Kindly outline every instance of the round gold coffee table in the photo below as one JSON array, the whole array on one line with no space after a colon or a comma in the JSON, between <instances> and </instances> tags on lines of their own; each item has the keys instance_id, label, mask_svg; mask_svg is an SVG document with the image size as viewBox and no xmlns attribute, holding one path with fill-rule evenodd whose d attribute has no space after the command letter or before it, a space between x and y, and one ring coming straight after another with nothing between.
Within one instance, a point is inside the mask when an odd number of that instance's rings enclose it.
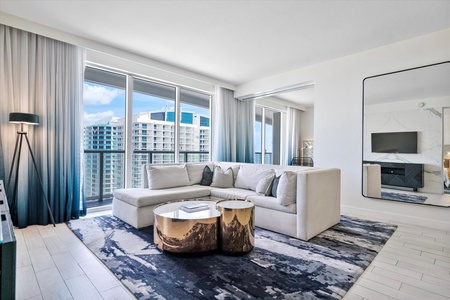
<instances>
[{"instance_id":1,"label":"round gold coffee table","mask_svg":"<svg viewBox=\"0 0 450 300\"><path fill-rule=\"evenodd\" d=\"M211 201L191 200L171 202L159 205L154 208L154 242L160 250L177 253L198 253L216 250L218 245L218 224L220 212L216 210L215 203ZM187 206L199 204L204 203L208 205L208 209L191 212L184 211L179 208L183 205Z\"/></svg>"},{"instance_id":2,"label":"round gold coffee table","mask_svg":"<svg viewBox=\"0 0 450 300\"><path fill-rule=\"evenodd\" d=\"M226 200L218 201L216 205L218 211L221 213L220 218L219 241L220 249L224 252L230 254L244 254L249 252L254 248L254 205L251 201L240 199L235 199L233 200Z\"/></svg>"}]
</instances>

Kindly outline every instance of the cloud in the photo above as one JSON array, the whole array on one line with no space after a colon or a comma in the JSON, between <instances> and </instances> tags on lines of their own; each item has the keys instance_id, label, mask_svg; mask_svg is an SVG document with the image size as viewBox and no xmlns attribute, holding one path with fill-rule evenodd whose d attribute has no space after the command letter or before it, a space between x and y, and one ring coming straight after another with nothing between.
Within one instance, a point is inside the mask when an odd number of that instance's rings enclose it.
<instances>
[{"instance_id":1,"label":"cloud","mask_svg":"<svg viewBox=\"0 0 450 300\"><path fill-rule=\"evenodd\" d=\"M83 99L84 105L107 105L111 103L113 99L119 95L119 91L117 89L107 88L103 86L97 85L91 85L85 83L84 88Z\"/></svg>"},{"instance_id":2,"label":"cloud","mask_svg":"<svg viewBox=\"0 0 450 300\"><path fill-rule=\"evenodd\" d=\"M105 123L111 120L114 116L114 112L110 110L108 111L101 112L89 114L84 111L84 124L93 124L99 121L104 121L101 123Z\"/></svg>"}]
</instances>

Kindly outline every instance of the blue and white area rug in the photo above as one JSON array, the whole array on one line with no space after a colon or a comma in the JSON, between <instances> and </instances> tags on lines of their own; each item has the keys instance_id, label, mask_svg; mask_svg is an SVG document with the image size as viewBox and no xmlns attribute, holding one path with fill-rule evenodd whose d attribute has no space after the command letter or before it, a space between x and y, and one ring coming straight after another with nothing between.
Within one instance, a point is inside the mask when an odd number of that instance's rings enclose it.
<instances>
[{"instance_id":1,"label":"blue and white area rug","mask_svg":"<svg viewBox=\"0 0 450 300\"><path fill-rule=\"evenodd\" d=\"M140 299L334 299L341 299L374 258L396 229L394 225L342 216L341 222L307 242L258 228L255 231L255 247L253 251L243 256L227 256L218 252L196 256L180 256L160 252L153 243L153 228L149 227L142 230L138 230L111 215L69 221L68 225L90 250L101 259L134 295Z\"/></svg>"},{"instance_id":2,"label":"blue and white area rug","mask_svg":"<svg viewBox=\"0 0 450 300\"><path fill-rule=\"evenodd\" d=\"M381 194L381 198L383 199L412 203L424 203L424 201L428 198L425 196L417 195L401 193L389 192L382 192Z\"/></svg>"}]
</instances>

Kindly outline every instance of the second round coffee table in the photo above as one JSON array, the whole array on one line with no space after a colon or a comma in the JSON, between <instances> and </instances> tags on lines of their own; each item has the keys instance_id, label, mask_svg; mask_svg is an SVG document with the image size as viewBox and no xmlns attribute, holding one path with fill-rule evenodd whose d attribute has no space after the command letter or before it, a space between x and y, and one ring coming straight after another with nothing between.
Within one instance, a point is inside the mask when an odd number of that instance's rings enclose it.
<instances>
[{"instance_id":1,"label":"second round coffee table","mask_svg":"<svg viewBox=\"0 0 450 300\"><path fill-rule=\"evenodd\" d=\"M250 252L254 246L254 204L250 201L242 199L235 199L233 200L226 200L218 201L216 205L217 209L221 214L220 217L219 240L220 249L225 253L232 254L244 254Z\"/></svg>"}]
</instances>

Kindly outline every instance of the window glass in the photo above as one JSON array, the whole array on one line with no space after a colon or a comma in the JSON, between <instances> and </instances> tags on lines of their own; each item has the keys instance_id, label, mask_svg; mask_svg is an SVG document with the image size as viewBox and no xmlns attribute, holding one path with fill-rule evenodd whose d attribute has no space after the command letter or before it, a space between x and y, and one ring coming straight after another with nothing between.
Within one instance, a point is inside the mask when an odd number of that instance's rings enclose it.
<instances>
[{"instance_id":1,"label":"window glass","mask_svg":"<svg viewBox=\"0 0 450 300\"><path fill-rule=\"evenodd\" d=\"M84 130L83 135L83 143L85 151L84 158L84 191L87 207L97 206L99 202L107 201L111 202L113 189L124 188L124 141L125 123L123 122L125 115L125 94L126 76L92 68L86 68L83 95Z\"/></svg>"},{"instance_id":2,"label":"window glass","mask_svg":"<svg viewBox=\"0 0 450 300\"><path fill-rule=\"evenodd\" d=\"M175 112L175 108L176 88L140 79L133 79L134 90L133 95L133 133L132 182L132 187L141 187L141 168L143 164L152 163L160 164L163 163L173 163L174 161ZM152 130L147 130L147 128L152 128Z\"/></svg>"},{"instance_id":3,"label":"window glass","mask_svg":"<svg viewBox=\"0 0 450 300\"><path fill-rule=\"evenodd\" d=\"M181 112L180 125L180 136L179 149L180 153L179 162L202 162L209 161L210 135L210 97L212 96L182 88L180 90L180 108Z\"/></svg>"},{"instance_id":4,"label":"window glass","mask_svg":"<svg viewBox=\"0 0 450 300\"><path fill-rule=\"evenodd\" d=\"M273 137L274 139L273 130L273 123L274 111L269 109L265 109L265 125L264 123L265 128L264 133L265 137L264 138L265 142L264 161L265 164L272 164L273 160L272 161L273 153Z\"/></svg>"},{"instance_id":5,"label":"window glass","mask_svg":"<svg viewBox=\"0 0 450 300\"><path fill-rule=\"evenodd\" d=\"M268 108L256 106L255 109L255 118L254 141L254 146L255 152L254 163L273 164L280 164L280 155L281 149L280 145L281 141L281 112Z\"/></svg>"},{"instance_id":6,"label":"window glass","mask_svg":"<svg viewBox=\"0 0 450 300\"><path fill-rule=\"evenodd\" d=\"M254 143L255 154L254 158L254 163L262 163L262 108L260 107L255 107L255 122Z\"/></svg>"}]
</instances>

